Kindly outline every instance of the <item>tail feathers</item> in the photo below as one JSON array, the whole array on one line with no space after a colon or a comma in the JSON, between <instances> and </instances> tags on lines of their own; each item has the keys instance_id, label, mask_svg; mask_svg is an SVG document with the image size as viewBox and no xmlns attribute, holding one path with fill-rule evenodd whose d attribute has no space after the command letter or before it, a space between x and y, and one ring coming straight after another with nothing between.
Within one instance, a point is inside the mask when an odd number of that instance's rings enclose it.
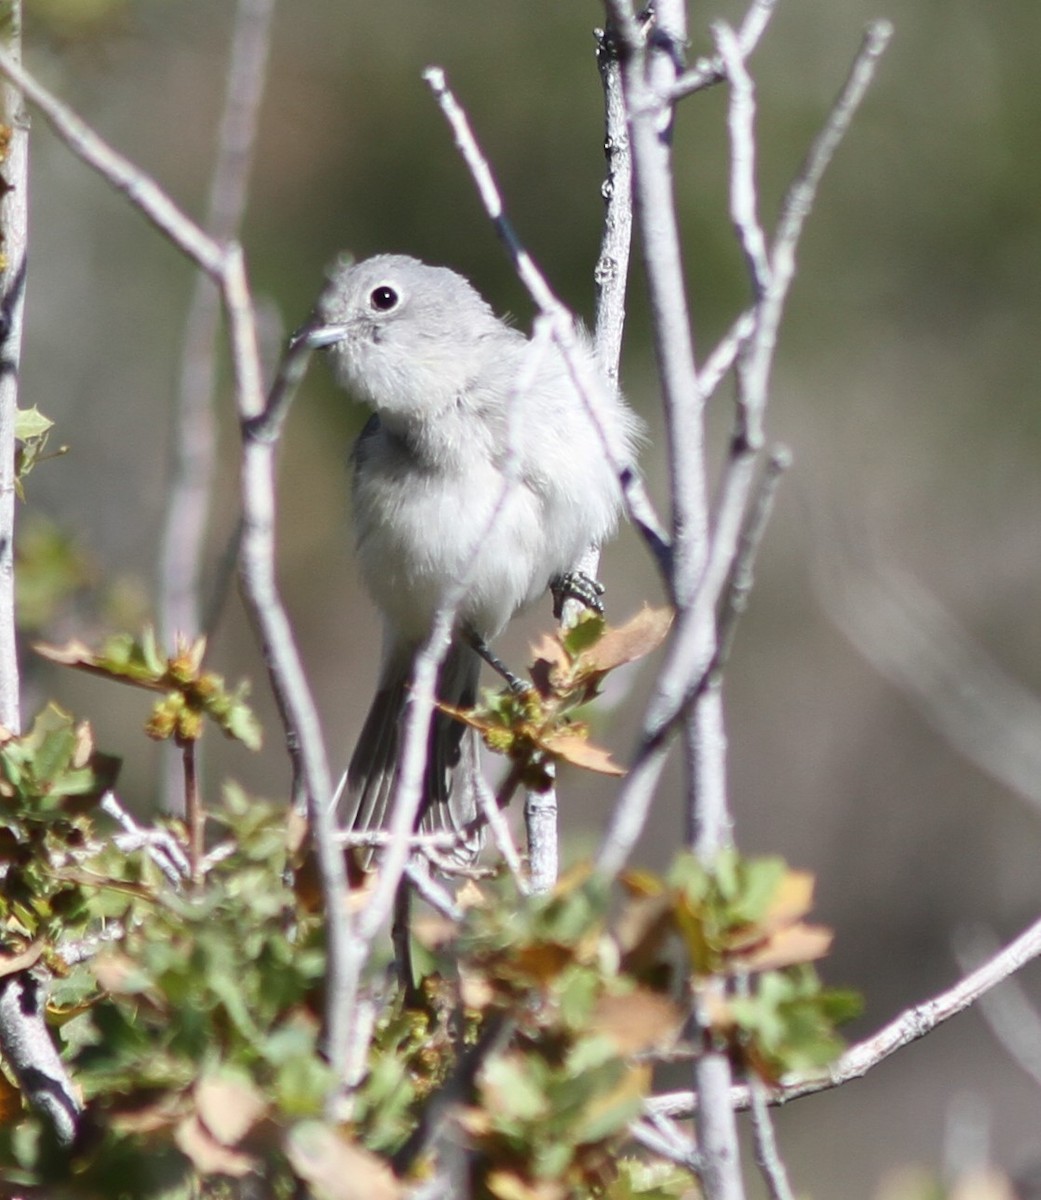
<instances>
[{"instance_id":1,"label":"tail feathers","mask_svg":"<svg viewBox=\"0 0 1041 1200\"><path fill-rule=\"evenodd\" d=\"M370 831L386 828L396 789L405 715L410 689L412 663L408 660L387 666L348 767L346 805L353 831ZM417 826L425 832L460 832L468 828L477 816L479 742L475 732L439 710L432 717L425 776ZM475 703L480 661L467 646L453 643L439 675L438 699L455 707L470 707ZM454 854L457 861L470 862L480 849L480 838L476 835Z\"/></svg>"}]
</instances>

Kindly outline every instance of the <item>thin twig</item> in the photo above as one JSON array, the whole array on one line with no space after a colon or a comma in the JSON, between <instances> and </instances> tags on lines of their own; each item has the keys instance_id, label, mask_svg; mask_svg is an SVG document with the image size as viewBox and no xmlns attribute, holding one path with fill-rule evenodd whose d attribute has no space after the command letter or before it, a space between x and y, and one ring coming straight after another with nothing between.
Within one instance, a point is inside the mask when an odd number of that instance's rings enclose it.
<instances>
[{"instance_id":1,"label":"thin twig","mask_svg":"<svg viewBox=\"0 0 1041 1200\"><path fill-rule=\"evenodd\" d=\"M751 1078L748 1085L751 1105L755 1158L767 1187L770 1200L795 1200L784 1163L779 1154L765 1087L759 1078Z\"/></svg>"},{"instance_id":2,"label":"thin twig","mask_svg":"<svg viewBox=\"0 0 1041 1200\"><path fill-rule=\"evenodd\" d=\"M342 1078L357 990L357 976L351 971L352 947L343 858L334 841L329 799L333 791L317 712L274 577L275 479L274 445L270 439L251 433L265 411L254 307L241 248L234 241L221 246L186 216L154 181L109 146L77 116L5 54L0 54L0 73L17 83L40 109L69 149L117 189L184 254L218 281L227 320L237 408L243 436L240 476L243 523L241 570L244 596L252 617L282 719L287 744L294 766L297 791L305 796L321 875L328 930L325 1049L336 1079Z\"/></svg>"},{"instance_id":3,"label":"thin twig","mask_svg":"<svg viewBox=\"0 0 1041 1200\"><path fill-rule=\"evenodd\" d=\"M723 82L727 77L726 65L722 56L718 54L711 58L701 59L691 68L680 75L671 88L668 97L673 103L696 92ZM737 36L738 48L741 57L746 60L755 49L776 7L778 0L754 0L741 25Z\"/></svg>"},{"instance_id":4,"label":"thin twig","mask_svg":"<svg viewBox=\"0 0 1041 1200\"><path fill-rule=\"evenodd\" d=\"M201 797L197 771L196 753L197 745L196 740L188 740L181 748L185 815L188 828L190 876L192 884L197 887L203 883L202 865L205 852L205 834L206 816Z\"/></svg>"},{"instance_id":5,"label":"thin twig","mask_svg":"<svg viewBox=\"0 0 1041 1200\"><path fill-rule=\"evenodd\" d=\"M658 1127L657 1114L648 1113L648 1120L636 1120L630 1123L628 1131L630 1137L657 1156L697 1173L703 1164L701 1158L690 1139L669 1136Z\"/></svg>"},{"instance_id":6,"label":"thin twig","mask_svg":"<svg viewBox=\"0 0 1041 1200\"><path fill-rule=\"evenodd\" d=\"M608 461L619 478L627 513L634 524L644 535L659 567L663 572L668 569L669 542L641 480L625 463L619 447L614 443L609 426L598 415L603 409L604 380L581 350L575 319L556 296L522 243L505 214L503 203L488 162L479 147L466 114L447 85L442 68L430 67L424 73L424 78L433 92L453 132L456 143L477 187L480 199L520 278L542 315L551 323L552 335L566 363L573 382L601 440Z\"/></svg>"},{"instance_id":7,"label":"thin twig","mask_svg":"<svg viewBox=\"0 0 1041 1200\"><path fill-rule=\"evenodd\" d=\"M413 856L406 864L405 873L417 894L436 911L449 920L458 923L463 919L463 912L446 889L438 884L431 876L428 864Z\"/></svg>"},{"instance_id":8,"label":"thin twig","mask_svg":"<svg viewBox=\"0 0 1041 1200\"><path fill-rule=\"evenodd\" d=\"M759 219L755 166L755 94L753 82L746 68L738 37L732 29L722 21L712 27L730 84L730 102L728 108L731 158L730 215L743 251L756 296L764 295L769 285L771 271L765 236Z\"/></svg>"},{"instance_id":9,"label":"thin twig","mask_svg":"<svg viewBox=\"0 0 1041 1200\"><path fill-rule=\"evenodd\" d=\"M767 1095L770 1104L775 1105L840 1086L865 1075L897 1051L923 1037L973 1004L1029 962L1041 956L1041 922L1040 918L1017 937L948 989L904 1011L873 1035L851 1046L825 1071L791 1079L780 1085L768 1088ZM697 1106L690 1091L660 1095L647 1101L647 1107L678 1119L691 1116ZM747 1086L734 1088L732 1099L735 1108L747 1109L751 1103Z\"/></svg>"},{"instance_id":10,"label":"thin twig","mask_svg":"<svg viewBox=\"0 0 1041 1200\"><path fill-rule=\"evenodd\" d=\"M178 634L194 638L201 630L200 579L209 521L218 439L215 399L220 298L211 281L201 274L195 279L182 346L174 435L174 462L161 544L159 575L159 620L164 636L170 641ZM247 188L264 79L275 0L237 0L223 109L220 121L205 226L215 241L224 242L237 237L246 205Z\"/></svg>"},{"instance_id":11,"label":"thin twig","mask_svg":"<svg viewBox=\"0 0 1041 1200\"><path fill-rule=\"evenodd\" d=\"M1036 1086L1041 1087L1041 1014L1017 979L1008 978L992 990L981 995L979 1005L980 1012L996 1038L1012 1059L1033 1081ZM1000 946L993 934L981 925L957 930L953 940L956 959L963 970L968 971L995 954Z\"/></svg>"},{"instance_id":12,"label":"thin twig","mask_svg":"<svg viewBox=\"0 0 1041 1200\"><path fill-rule=\"evenodd\" d=\"M518 468L513 437L516 401L531 384L548 344L550 331L547 325L537 323L526 357L506 403L507 419L507 448L501 468L502 485L485 522L469 550L455 584L444 595L429 632L414 661L408 705L404 719L398 770L387 831L391 837L371 896L358 917L356 935L361 946L368 947L390 915L410 856L409 840L413 833L423 794L423 778L427 762L430 723L435 709L437 676L451 642L456 612L464 599L474 564L488 532L493 528L518 482ZM358 970L368 954L368 948L359 951Z\"/></svg>"},{"instance_id":13,"label":"thin twig","mask_svg":"<svg viewBox=\"0 0 1041 1200\"><path fill-rule=\"evenodd\" d=\"M168 830L144 828L138 824L111 790L102 795L99 807L125 831L115 836L114 842L123 853L130 853L143 848L155 864L173 886L178 887L191 875L191 867L179 841Z\"/></svg>"},{"instance_id":14,"label":"thin twig","mask_svg":"<svg viewBox=\"0 0 1041 1200\"><path fill-rule=\"evenodd\" d=\"M17 86L44 115L56 133L69 149L123 195L184 254L214 278L220 278L224 264L224 248L188 217L152 179L109 145L80 118L17 63L8 52L0 52L0 73Z\"/></svg>"},{"instance_id":15,"label":"thin twig","mask_svg":"<svg viewBox=\"0 0 1041 1200\"><path fill-rule=\"evenodd\" d=\"M523 862L515 844L510 828L503 811L485 780L481 777L475 780L476 793L479 809L478 820L483 822L490 831L497 850L505 863L520 891L525 894L528 890L528 882L525 875ZM470 837L469 832L464 830L464 836Z\"/></svg>"}]
</instances>

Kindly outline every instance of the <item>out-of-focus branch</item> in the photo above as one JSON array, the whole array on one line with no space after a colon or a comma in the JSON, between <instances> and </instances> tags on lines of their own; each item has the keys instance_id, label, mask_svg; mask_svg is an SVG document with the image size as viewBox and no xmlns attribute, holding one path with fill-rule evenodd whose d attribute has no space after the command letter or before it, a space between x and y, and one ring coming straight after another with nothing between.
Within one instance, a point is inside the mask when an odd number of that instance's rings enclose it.
<instances>
[{"instance_id":1,"label":"out-of-focus branch","mask_svg":"<svg viewBox=\"0 0 1041 1200\"><path fill-rule=\"evenodd\" d=\"M161 545L159 591L159 623L167 641L179 633L192 638L201 632L200 580L210 509L218 439L215 399L220 297L210 280L199 274L192 293L182 347L174 435L174 463ZM239 0L236 7L223 111L220 121L205 226L214 240L223 243L237 236L245 208L254 139L263 89L275 0Z\"/></svg>"},{"instance_id":2,"label":"out-of-focus branch","mask_svg":"<svg viewBox=\"0 0 1041 1200\"><path fill-rule=\"evenodd\" d=\"M335 841L330 802L332 787L317 712L275 580L275 471L273 434L277 434L286 402L286 388L277 389L278 421L264 420L272 406L265 403L256 332L255 312L241 248L235 243L220 244L181 211L155 181L108 145L76 115L5 54L0 54L0 74L17 84L40 110L69 149L119 191L189 259L218 282L228 327L237 408L243 439L240 474L243 521L241 569L244 596L252 617L283 722L285 736L307 806L321 876L327 923L329 964L326 985L326 1052L337 1079L343 1078L353 1011L347 963L351 945L344 862ZM290 357L295 363L301 351L291 349Z\"/></svg>"},{"instance_id":3,"label":"out-of-focus branch","mask_svg":"<svg viewBox=\"0 0 1041 1200\"><path fill-rule=\"evenodd\" d=\"M1005 672L934 597L907 573L894 568L848 563L823 563L817 590L833 621L874 668L912 698L928 721L961 754L1024 801L1035 812L1041 808L1041 700Z\"/></svg>"}]
</instances>

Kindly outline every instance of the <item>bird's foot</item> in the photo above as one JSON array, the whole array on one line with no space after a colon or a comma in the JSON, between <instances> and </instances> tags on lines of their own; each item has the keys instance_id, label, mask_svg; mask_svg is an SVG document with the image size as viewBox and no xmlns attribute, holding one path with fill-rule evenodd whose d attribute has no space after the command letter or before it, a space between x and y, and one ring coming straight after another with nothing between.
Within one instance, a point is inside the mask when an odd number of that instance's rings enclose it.
<instances>
[{"instance_id":1,"label":"bird's foot","mask_svg":"<svg viewBox=\"0 0 1041 1200\"><path fill-rule=\"evenodd\" d=\"M603 597L605 593L604 584L580 571L569 571L555 577L550 582L550 590L554 600L553 609L554 617L558 620L562 618L564 604L569 599L575 599L599 616L603 616L605 611Z\"/></svg>"}]
</instances>

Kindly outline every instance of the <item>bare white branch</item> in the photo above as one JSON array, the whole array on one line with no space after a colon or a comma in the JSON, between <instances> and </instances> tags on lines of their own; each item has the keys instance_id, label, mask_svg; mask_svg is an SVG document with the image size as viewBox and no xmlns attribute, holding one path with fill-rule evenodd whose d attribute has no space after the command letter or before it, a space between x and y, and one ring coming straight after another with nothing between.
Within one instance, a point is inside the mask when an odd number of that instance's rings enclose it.
<instances>
[{"instance_id":1,"label":"bare white branch","mask_svg":"<svg viewBox=\"0 0 1041 1200\"><path fill-rule=\"evenodd\" d=\"M718 54L711 58L701 59L691 68L679 76L670 90L669 99L675 101L723 81L728 77L723 57ZM753 0L738 31L737 41L738 51L742 59L747 59L755 49L777 5L777 0Z\"/></svg>"},{"instance_id":2,"label":"bare white branch","mask_svg":"<svg viewBox=\"0 0 1041 1200\"><path fill-rule=\"evenodd\" d=\"M756 1077L749 1081L749 1087L756 1161L766 1184L770 1200L795 1200L783 1161L780 1156L770 1113L765 1086Z\"/></svg>"},{"instance_id":3,"label":"bare white branch","mask_svg":"<svg viewBox=\"0 0 1041 1200\"><path fill-rule=\"evenodd\" d=\"M744 253L756 297L764 294L769 286L771 271L765 236L759 219L755 167L755 96L754 85L745 65L737 35L727 24L720 22L715 25L713 30L730 84L730 101L728 109L731 166L730 183L730 211L732 220Z\"/></svg>"},{"instance_id":4,"label":"bare white branch","mask_svg":"<svg viewBox=\"0 0 1041 1200\"><path fill-rule=\"evenodd\" d=\"M72 1142L82 1108L78 1095L54 1046L45 1019L46 995L42 985L27 971L0 979L0 1030L5 1062L13 1072L21 1090L31 1104L48 1119L59 1142L66 1146Z\"/></svg>"},{"instance_id":5,"label":"bare white branch","mask_svg":"<svg viewBox=\"0 0 1041 1200\"><path fill-rule=\"evenodd\" d=\"M981 995L979 1005L980 1012L997 1039L1012 1059L1041 1088L1041 1014L1018 980L1009 978L992 990ZM992 932L979 925L956 930L953 940L955 955L962 970L969 971L998 952L999 945Z\"/></svg>"},{"instance_id":6,"label":"bare white branch","mask_svg":"<svg viewBox=\"0 0 1041 1200\"><path fill-rule=\"evenodd\" d=\"M214 278L220 278L225 254L221 245L201 230L152 179L109 145L80 118L33 77L7 51L0 51L0 73L18 88L44 115L58 136L72 152L100 175L116 190L122 194L183 253Z\"/></svg>"},{"instance_id":7,"label":"bare white branch","mask_svg":"<svg viewBox=\"0 0 1041 1200\"><path fill-rule=\"evenodd\" d=\"M457 146L474 180L484 207L507 251L521 280L544 317L551 322L553 337L566 361L574 383L600 436L607 459L619 477L628 515L645 536L660 567L665 570L668 554L668 541L640 478L623 464L622 455L610 436L609 427L600 417L604 382L597 371L591 369L586 355L580 352L575 319L554 294L545 278L521 243L505 215L503 204L490 167L477 142L466 114L447 85L444 70L431 66L424 73L424 78L433 92L453 132Z\"/></svg>"}]
</instances>

